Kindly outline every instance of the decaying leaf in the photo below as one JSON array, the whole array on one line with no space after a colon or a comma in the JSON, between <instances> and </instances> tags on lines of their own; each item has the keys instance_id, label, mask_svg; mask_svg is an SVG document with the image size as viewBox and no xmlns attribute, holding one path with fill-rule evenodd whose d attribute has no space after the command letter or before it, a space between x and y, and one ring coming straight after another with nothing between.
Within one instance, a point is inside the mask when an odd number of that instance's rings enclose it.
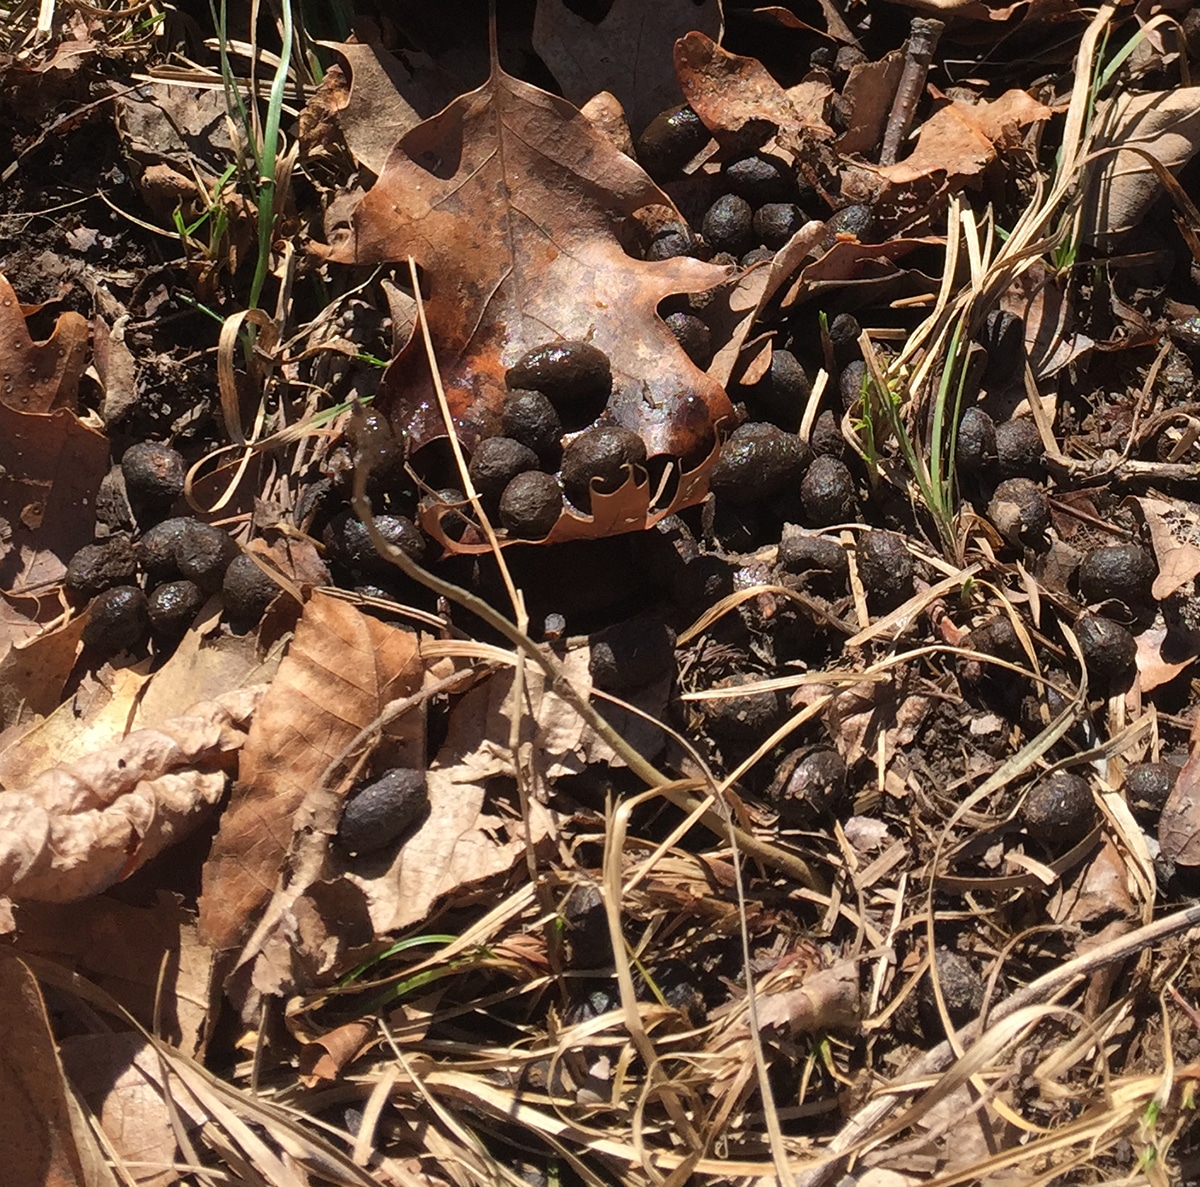
<instances>
[{"instance_id":1,"label":"decaying leaf","mask_svg":"<svg viewBox=\"0 0 1200 1187\"><path fill-rule=\"evenodd\" d=\"M676 39L695 29L719 40L723 26L720 0L658 0L650 5L641 0L615 0L602 20L594 24L571 10L563 0L538 0L533 27L533 46L561 85L565 98L580 107L597 92L610 91L621 102L633 133L638 136L658 113L680 102L679 88L671 64L671 55Z\"/></svg>"},{"instance_id":2,"label":"decaying leaf","mask_svg":"<svg viewBox=\"0 0 1200 1187\"><path fill-rule=\"evenodd\" d=\"M173 1165L178 1159L177 1144L171 1118L158 1081L161 1076L160 1065L149 1042L135 1031L66 1036L61 1044L61 1057L72 1086L91 1110L120 1161L132 1167L129 1172L139 1187L170 1187L180 1181Z\"/></svg>"},{"instance_id":3,"label":"decaying leaf","mask_svg":"<svg viewBox=\"0 0 1200 1187\"><path fill-rule=\"evenodd\" d=\"M79 973L111 994L143 1027L156 1033L187 1056L198 1054L210 1032L207 1027L212 953L197 938L195 912L183 906L178 895L160 890L153 905L138 907L104 894L75 903L22 902L17 913L18 930L11 939L17 952L48 958L63 968Z\"/></svg>"},{"instance_id":4,"label":"decaying leaf","mask_svg":"<svg viewBox=\"0 0 1200 1187\"><path fill-rule=\"evenodd\" d=\"M995 100L970 104L955 100L936 111L922 126L913 153L897 164L880 168L879 173L894 185L904 186L931 175L943 175L953 190L977 178L996 157L998 150L1014 147L1020 143L1020 131L1031 123L1049 119L1053 113L1050 108L1036 101L1026 92L1013 89Z\"/></svg>"},{"instance_id":5,"label":"decaying leaf","mask_svg":"<svg viewBox=\"0 0 1200 1187\"><path fill-rule=\"evenodd\" d=\"M219 952L235 948L276 890L293 837L293 817L314 787L319 789L327 768L356 735L375 721L389 701L412 694L421 684L422 667L415 636L366 616L346 602L317 593L306 606L289 649L255 717L241 758L239 777L204 872L204 889L200 904L200 935ZM390 737L401 737L393 726Z\"/></svg>"},{"instance_id":6,"label":"decaying leaf","mask_svg":"<svg viewBox=\"0 0 1200 1187\"><path fill-rule=\"evenodd\" d=\"M448 104L456 93L446 75L424 55L408 52L403 60L372 42L323 43L337 52L349 68L349 79L339 65L329 69L301 115L300 132L303 152L311 154L325 135L321 128L325 120L335 123L353 159L377 175L382 172L392 149L404 133Z\"/></svg>"},{"instance_id":7,"label":"decaying leaf","mask_svg":"<svg viewBox=\"0 0 1200 1187\"><path fill-rule=\"evenodd\" d=\"M4 1154L5 1182L53 1187L117 1187L118 1181L106 1162L67 1083L42 996L34 976L23 962L8 954L0 955L0 1141Z\"/></svg>"},{"instance_id":8,"label":"decaying leaf","mask_svg":"<svg viewBox=\"0 0 1200 1187\"><path fill-rule=\"evenodd\" d=\"M1151 165L1133 147L1143 150L1162 163L1172 173L1178 173L1200 147L1200 87L1183 87L1168 91L1140 93L1119 92L1101 105L1102 131L1095 145L1096 150L1117 148L1116 153L1106 153L1096 171L1088 209L1088 241L1103 243L1110 237L1139 225L1162 186Z\"/></svg>"},{"instance_id":9,"label":"decaying leaf","mask_svg":"<svg viewBox=\"0 0 1200 1187\"><path fill-rule=\"evenodd\" d=\"M65 624L54 626L25 641L12 643L0 661L0 730L52 713L58 704L61 692L74 664L81 633L87 619L80 615Z\"/></svg>"},{"instance_id":10,"label":"decaying leaf","mask_svg":"<svg viewBox=\"0 0 1200 1187\"><path fill-rule=\"evenodd\" d=\"M1150 534L1158 569L1152 588L1152 596L1160 602L1200 575L1200 510L1178 499L1170 502L1150 497L1141 497L1137 501Z\"/></svg>"},{"instance_id":11,"label":"decaying leaf","mask_svg":"<svg viewBox=\"0 0 1200 1187\"><path fill-rule=\"evenodd\" d=\"M881 144L903 65L903 53L894 49L879 60L859 63L852 67L842 91L842 100L847 110L846 129L835 142L838 150L841 154L869 153L878 149Z\"/></svg>"},{"instance_id":12,"label":"decaying leaf","mask_svg":"<svg viewBox=\"0 0 1200 1187\"><path fill-rule=\"evenodd\" d=\"M54 767L33 778L21 790L0 792L0 894L16 901L70 902L97 893L118 881L181 838L222 795L232 757L245 741L245 727L261 694L261 688L241 689L218 700L195 706L190 716L175 719L155 729L134 732L120 743L65 766Z\"/></svg>"},{"instance_id":13,"label":"decaying leaf","mask_svg":"<svg viewBox=\"0 0 1200 1187\"><path fill-rule=\"evenodd\" d=\"M51 337L43 342L33 342L21 306L5 275L0 274L0 404L18 412L49 412L55 409L73 407L86 363L89 334L88 321L79 314L70 311L60 314Z\"/></svg>"},{"instance_id":14,"label":"decaying leaf","mask_svg":"<svg viewBox=\"0 0 1200 1187\"><path fill-rule=\"evenodd\" d=\"M667 196L570 104L493 68L488 82L403 136L378 181L354 210L348 235L329 249L329 258L346 263L401 261L412 255L424 271L430 292L424 306L456 433L468 450L494 432L508 368L529 348L560 339L589 340L609 356L615 383L605 419L641 434L651 458L662 455L681 462L694 480L685 489L690 503L704 496L703 471L714 459L718 425L732 414L725 390L691 363L655 309L669 294L704 290L729 277L729 270L689 258L645 262L626 255L615 232L617 222L649 204L672 208ZM415 451L447 433L419 333L389 366L377 401ZM600 535L646 525L644 496L641 521L625 507L605 522L563 514L576 535Z\"/></svg>"},{"instance_id":15,"label":"decaying leaf","mask_svg":"<svg viewBox=\"0 0 1200 1187\"><path fill-rule=\"evenodd\" d=\"M1200 866L1200 740L1195 727L1192 733L1190 757L1181 770L1164 806L1158 823L1158 840L1162 857L1183 866Z\"/></svg>"},{"instance_id":16,"label":"decaying leaf","mask_svg":"<svg viewBox=\"0 0 1200 1187\"><path fill-rule=\"evenodd\" d=\"M74 413L64 408L45 413L18 412L0 403L0 518L7 522L8 538L0 537L0 588L13 595L30 592L61 581L71 555L93 539L95 493L108 466L109 446L105 437L82 423Z\"/></svg>"}]
</instances>

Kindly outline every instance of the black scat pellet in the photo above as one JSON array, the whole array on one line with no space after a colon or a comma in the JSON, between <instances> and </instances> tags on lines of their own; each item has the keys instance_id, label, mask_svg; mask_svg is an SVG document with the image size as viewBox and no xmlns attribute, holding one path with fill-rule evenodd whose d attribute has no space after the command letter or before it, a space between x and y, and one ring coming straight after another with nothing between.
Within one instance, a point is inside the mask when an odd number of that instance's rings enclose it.
<instances>
[{"instance_id":1,"label":"black scat pellet","mask_svg":"<svg viewBox=\"0 0 1200 1187\"><path fill-rule=\"evenodd\" d=\"M1131 763L1126 769L1124 779L1124 797L1140 823L1153 823L1161 813L1179 776L1180 767L1168 762Z\"/></svg>"},{"instance_id":2,"label":"black scat pellet","mask_svg":"<svg viewBox=\"0 0 1200 1187\"><path fill-rule=\"evenodd\" d=\"M777 250L785 245L806 220L804 213L799 207L792 203L767 203L755 210L752 221L753 237L769 248Z\"/></svg>"},{"instance_id":3,"label":"black scat pellet","mask_svg":"<svg viewBox=\"0 0 1200 1187\"><path fill-rule=\"evenodd\" d=\"M981 338L981 342L987 352L987 360L982 381L984 388L990 391L1001 389L1017 379L1025 356L1024 327L1022 321L1010 312L997 309L988 313Z\"/></svg>"},{"instance_id":4,"label":"black scat pellet","mask_svg":"<svg viewBox=\"0 0 1200 1187\"><path fill-rule=\"evenodd\" d=\"M809 450L799 438L773 424L750 422L739 427L724 445L719 458L710 475L710 488L720 500L732 506L742 506L770 500L790 490L797 490L810 460Z\"/></svg>"},{"instance_id":5,"label":"black scat pellet","mask_svg":"<svg viewBox=\"0 0 1200 1187\"><path fill-rule=\"evenodd\" d=\"M1052 848L1063 848L1083 838L1095 823L1096 813L1095 803L1087 781L1071 771L1056 771L1039 781L1028 793L1021 807L1020 816L1022 822L1032 835L1045 842Z\"/></svg>"},{"instance_id":6,"label":"black scat pellet","mask_svg":"<svg viewBox=\"0 0 1200 1187\"><path fill-rule=\"evenodd\" d=\"M499 516L501 524L511 535L522 539L543 540L558 521L563 511L563 495L558 481L552 474L531 470L515 476L506 486L499 501Z\"/></svg>"},{"instance_id":7,"label":"black scat pellet","mask_svg":"<svg viewBox=\"0 0 1200 1187\"><path fill-rule=\"evenodd\" d=\"M334 518L326 529L322 539L336 561L360 576L391 576L397 568L376 550L365 525L350 512L346 510ZM375 516L375 525L386 541L400 549L412 559L419 562L424 559L426 541L419 529L407 517L387 515Z\"/></svg>"},{"instance_id":8,"label":"black scat pellet","mask_svg":"<svg viewBox=\"0 0 1200 1187\"><path fill-rule=\"evenodd\" d=\"M879 529L873 529L858 538L856 556L859 576L871 604L881 609L892 609L913 594L914 559L901 538L893 533Z\"/></svg>"},{"instance_id":9,"label":"black scat pellet","mask_svg":"<svg viewBox=\"0 0 1200 1187\"><path fill-rule=\"evenodd\" d=\"M783 575L803 579L804 586L826 596L844 595L848 586L849 566L845 550L839 542L827 536L811 535L790 526L784 530L777 556L777 566Z\"/></svg>"},{"instance_id":10,"label":"black scat pellet","mask_svg":"<svg viewBox=\"0 0 1200 1187\"><path fill-rule=\"evenodd\" d=\"M1020 477L1039 478L1045 473L1045 449L1038 428L1031 418L1021 416L995 427L995 445L998 468L1002 477Z\"/></svg>"},{"instance_id":11,"label":"black scat pellet","mask_svg":"<svg viewBox=\"0 0 1200 1187\"><path fill-rule=\"evenodd\" d=\"M711 334L708 326L699 318L692 314L680 311L669 314L665 319L667 325L691 361L701 368L707 367L712 358Z\"/></svg>"},{"instance_id":12,"label":"black scat pellet","mask_svg":"<svg viewBox=\"0 0 1200 1187\"><path fill-rule=\"evenodd\" d=\"M249 555L241 554L231 561L225 573L222 589L225 611L231 621L240 626L250 627L259 622L266 608L280 592L281 588Z\"/></svg>"},{"instance_id":13,"label":"black scat pellet","mask_svg":"<svg viewBox=\"0 0 1200 1187\"><path fill-rule=\"evenodd\" d=\"M555 470L561 457L563 429L562 421L552 402L541 392L530 390L515 390L508 394L501 408L500 425L502 436L512 439L532 450L546 467Z\"/></svg>"},{"instance_id":14,"label":"black scat pellet","mask_svg":"<svg viewBox=\"0 0 1200 1187\"><path fill-rule=\"evenodd\" d=\"M613 493L629 479L630 468L644 466L647 456L645 444L641 437L631 430L615 426L599 426L582 433L570 443L564 453L561 475L564 491L572 503L581 510L590 511L594 480L598 493Z\"/></svg>"},{"instance_id":15,"label":"black scat pellet","mask_svg":"<svg viewBox=\"0 0 1200 1187\"><path fill-rule=\"evenodd\" d=\"M853 237L865 242L873 222L873 215L869 207L862 205L850 205L838 211L825 222L822 246L826 248L832 247L842 237Z\"/></svg>"},{"instance_id":16,"label":"black scat pellet","mask_svg":"<svg viewBox=\"0 0 1200 1187\"><path fill-rule=\"evenodd\" d=\"M186 475L186 466L182 455L172 447L159 442L142 442L130 446L122 456L121 465L127 496L135 509L151 509L166 510L182 494Z\"/></svg>"},{"instance_id":17,"label":"black scat pellet","mask_svg":"<svg viewBox=\"0 0 1200 1187\"><path fill-rule=\"evenodd\" d=\"M193 581L206 593L215 592L221 586L225 570L238 551L237 546L227 532L217 527L194 520L188 520L179 538L175 557L177 570L182 578Z\"/></svg>"},{"instance_id":18,"label":"black scat pellet","mask_svg":"<svg viewBox=\"0 0 1200 1187\"><path fill-rule=\"evenodd\" d=\"M845 458L846 446L839 420L832 410L826 409L820 413L813 425L810 437L810 445L815 455L825 455L838 458Z\"/></svg>"},{"instance_id":19,"label":"black scat pellet","mask_svg":"<svg viewBox=\"0 0 1200 1187\"><path fill-rule=\"evenodd\" d=\"M758 246L745 253L738 262L742 268L749 268L755 265L772 261L776 254L774 250L765 246Z\"/></svg>"},{"instance_id":20,"label":"black scat pellet","mask_svg":"<svg viewBox=\"0 0 1200 1187\"><path fill-rule=\"evenodd\" d=\"M979 408L967 408L960 421L955 444L955 461L959 471L965 474L975 474L988 467L996 460L997 441L995 424L990 415Z\"/></svg>"},{"instance_id":21,"label":"black scat pellet","mask_svg":"<svg viewBox=\"0 0 1200 1187\"><path fill-rule=\"evenodd\" d=\"M836 362L843 367L859 355L859 341L861 334L861 326L858 320L851 314L843 312L836 315L830 324L828 331Z\"/></svg>"},{"instance_id":22,"label":"black scat pellet","mask_svg":"<svg viewBox=\"0 0 1200 1187\"><path fill-rule=\"evenodd\" d=\"M139 563L152 582L162 582L179 576L178 555L183 542L195 520L188 517L178 517L165 520L147 530L137 542L136 549Z\"/></svg>"},{"instance_id":23,"label":"black scat pellet","mask_svg":"<svg viewBox=\"0 0 1200 1187\"><path fill-rule=\"evenodd\" d=\"M665 224L656 231L646 249L645 256L646 260L655 261L688 256L695 250L696 242L689 228L684 224L675 222Z\"/></svg>"},{"instance_id":24,"label":"black scat pellet","mask_svg":"<svg viewBox=\"0 0 1200 1187\"><path fill-rule=\"evenodd\" d=\"M99 594L92 602L88 618L81 635L83 643L109 656L135 648L146 638L150 624L146 597L142 590L131 584L111 588Z\"/></svg>"},{"instance_id":25,"label":"black scat pellet","mask_svg":"<svg viewBox=\"0 0 1200 1187\"><path fill-rule=\"evenodd\" d=\"M1050 525L1050 509L1045 493L1029 478L1009 478L998 485L988 506L987 517L1001 534L1017 545L1037 545Z\"/></svg>"},{"instance_id":26,"label":"black scat pellet","mask_svg":"<svg viewBox=\"0 0 1200 1187\"><path fill-rule=\"evenodd\" d=\"M709 733L718 744L736 754L751 750L765 739L780 724L784 711L778 691L737 693L738 689L750 685L760 684L763 678L749 673L740 673L716 681L712 687L730 693L720 698L698 702L706 722Z\"/></svg>"},{"instance_id":27,"label":"black scat pellet","mask_svg":"<svg viewBox=\"0 0 1200 1187\"><path fill-rule=\"evenodd\" d=\"M1005 615L999 615L969 632L963 640L963 645L966 649L1006 660L1013 663L1019 663L1026 659L1023 646L1009 617Z\"/></svg>"},{"instance_id":28,"label":"black scat pellet","mask_svg":"<svg viewBox=\"0 0 1200 1187\"><path fill-rule=\"evenodd\" d=\"M416 769L397 768L388 771L378 778L354 789L347 797L340 820L336 837L337 846L350 856L378 851L392 844L427 812L429 801L425 771Z\"/></svg>"},{"instance_id":29,"label":"black scat pellet","mask_svg":"<svg viewBox=\"0 0 1200 1187\"><path fill-rule=\"evenodd\" d=\"M701 225L701 233L705 241L717 252L727 252L736 257L747 251L753 242L753 213L750 204L744 199L732 194L726 194L717 199L704 214Z\"/></svg>"},{"instance_id":30,"label":"black scat pellet","mask_svg":"<svg viewBox=\"0 0 1200 1187\"><path fill-rule=\"evenodd\" d=\"M811 526L820 527L854 521L857 517L857 504L854 480L850 470L840 459L825 454L814 458L801 483L800 494L806 520Z\"/></svg>"},{"instance_id":31,"label":"black scat pellet","mask_svg":"<svg viewBox=\"0 0 1200 1187\"><path fill-rule=\"evenodd\" d=\"M1119 623L1100 615L1084 614L1076 622L1075 631L1089 674L1112 691L1123 691L1131 682L1136 666L1137 645L1131 633Z\"/></svg>"},{"instance_id":32,"label":"black scat pellet","mask_svg":"<svg viewBox=\"0 0 1200 1187\"><path fill-rule=\"evenodd\" d=\"M839 394L841 398L843 409L848 411L861 401L864 395L864 388L867 381L867 371L865 362L859 359L850 361L842 370L839 377Z\"/></svg>"},{"instance_id":33,"label":"black scat pellet","mask_svg":"<svg viewBox=\"0 0 1200 1187\"><path fill-rule=\"evenodd\" d=\"M782 158L762 153L756 153L730 162L723 167L722 176L729 191L755 206L776 202L785 202L795 197L796 191L795 176L793 170Z\"/></svg>"},{"instance_id":34,"label":"black scat pellet","mask_svg":"<svg viewBox=\"0 0 1200 1187\"><path fill-rule=\"evenodd\" d=\"M1095 604L1111 599L1119 600L1132 608L1149 600L1157 568L1150 554L1138 544L1130 542L1097 547L1087 553L1080 565L1078 575L1080 594L1086 603Z\"/></svg>"},{"instance_id":35,"label":"black scat pellet","mask_svg":"<svg viewBox=\"0 0 1200 1187\"><path fill-rule=\"evenodd\" d=\"M940 946L935 951L936 972L947 1014L955 1027L962 1027L977 1017L983 1005L984 980L978 967L965 955ZM926 1037L938 1037L945 1033L930 972L926 972L917 993L918 1014Z\"/></svg>"},{"instance_id":36,"label":"black scat pellet","mask_svg":"<svg viewBox=\"0 0 1200 1187\"><path fill-rule=\"evenodd\" d=\"M811 390L811 385L807 374L791 351L781 349L773 351L769 367L758 383L744 389L742 394L758 419L768 420L791 433L799 427Z\"/></svg>"},{"instance_id":37,"label":"black scat pellet","mask_svg":"<svg viewBox=\"0 0 1200 1187\"><path fill-rule=\"evenodd\" d=\"M485 507L493 513L497 508L502 495L509 483L519 474L529 470L538 470L540 463L537 454L530 448L511 438L499 436L481 440L472 456L468 468L468 473Z\"/></svg>"},{"instance_id":38,"label":"black scat pellet","mask_svg":"<svg viewBox=\"0 0 1200 1187\"><path fill-rule=\"evenodd\" d=\"M444 508L440 516L440 524L443 534L450 540L457 541L461 539L470 524L463 512L470 513L470 506L462 490L447 487L439 490L425 500L423 505L427 507Z\"/></svg>"},{"instance_id":39,"label":"black scat pellet","mask_svg":"<svg viewBox=\"0 0 1200 1187\"><path fill-rule=\"evenodd\" d=\"M639 164L656 180L668 179L677 173L708 144L711 137L709 131L692 108L685 104L668 109L656 116L637 139L635 149Z\"/></svg>"},{"instance_id":40,"label":"black scat pellet","mask_svg":"<svg viewBox=\"0 0 1200 1187\"><path fill-rule=\"evenodd\" d=\"M816 70L831 70L835 63L835 49L831 46L818 46L809 53L809 68Z\"/></svg>"},{"instance_id":41,"label":"black scat pellet","mask_svg":"<svg viewBox=\"0 0 1200 1187\"><path fill-rule=\"evenodd\" d=\"M158 585L148 597L148 613L152 632L161 640L173 640L182 636L194 620L204 601L205 595L193 581L178 580Z\"/></svg>"},{"instance_id":42,"label":"black scat pellet","mask_svg":"<svg viewBox=\"0 0 1200 1187\"><path fill-rule=\"evenodd\" d=\"M847 792L847 769L838 752L826 747L812 747L793 752L784 759L768 793L784 826L807 828L835 814L843 807Z\"/></svg>"},{"instance_id":43,"label":"black scat pellet","mask_svg":"<svg viewBox=\"0 0 1200 1187\"><path fill-rule=\"evenodd\" d=\"M640 688L675 671L675 635L668 625L657 618L641 617L615 624L589 637L589 671L594 685L603 691L621 693Z\"/></svg>"},{"instance_id":44,"label":"black scat pellet","mask_svg":"<svg viewBox=\"0 0 1200 1187\"><path fill-rule=\"evenodd\" d=\"M64 581L66 589L77 598L85 600L109 588L124 584L132 584L136 575L137 559L135 550L127 534L114 535L102 543L84 546L77 551L68 564Z\"/></svg>"},{"instance_id":45,"label":"black scat pellet","mask_svg":"<svg viewBox=\"0 0 1200 1187\"><path fill-rule=\"evenodd\" d=\"M543 345L526 352L505 374L509 390L537 390L546 395L556 407L567 431L573 431L591 422L603 411L612 392L612 374L609 359L604 352L590 343L576 340L566 340Z\"/></svg>"}]
</instances>

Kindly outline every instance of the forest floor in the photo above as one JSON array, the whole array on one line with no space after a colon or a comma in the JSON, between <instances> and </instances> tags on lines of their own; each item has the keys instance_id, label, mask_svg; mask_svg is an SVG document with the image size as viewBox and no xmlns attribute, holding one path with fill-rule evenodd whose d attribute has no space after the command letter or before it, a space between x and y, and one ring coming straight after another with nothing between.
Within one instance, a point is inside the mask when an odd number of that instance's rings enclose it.
<instances>
[{"instance_id":1,"label":"forest floor","mask_svg":"<svg viewBox=\"0 0 1200 1187\"><path fill-rule=\"evenodd\" d=\"M1081 8L1071 0L909 6L856 0L502 0L411 0L60 4L0 6L0 1052L5 1183L98 1185L861 1184L1200 1183L1200 750L1200 396L1200 85L1200 19L1182 2Z\"/></svg>"}]
</instances>

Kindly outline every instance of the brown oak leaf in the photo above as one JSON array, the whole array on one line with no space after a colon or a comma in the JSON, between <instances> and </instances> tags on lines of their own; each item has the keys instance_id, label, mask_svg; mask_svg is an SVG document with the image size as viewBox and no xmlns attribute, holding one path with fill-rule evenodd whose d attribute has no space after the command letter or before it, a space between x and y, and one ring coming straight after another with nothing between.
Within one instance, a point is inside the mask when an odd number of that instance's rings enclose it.
<instances>
[{"instance_id":1,"label":"brown oak leaf","mask_svg":"<svg viewBox=\"0 0 1200 1187\"><path fill-rule=\"evenodd\" d=\"M89 329L88 321L78 313L68 311L59 315L50 339L39 342L33 340L27 327L25 314L8 280L0 273L0 404L20 412L49 412L57 408L74 406L80 379L86 366Z\"/></svg>"},{"instance_id":2,"label":"brown oak leaf","mask_svg":"<svg viewBox=\"0 0 1200 1187\"><path fill-rule=\"evenodd\" d=\"M730 270L687 257L648 262L627 255L616 232L622 221L649 204L672 207L669 199L632 160L618 151L575 107L494 67L488 81L402 136L378 181L352 212L350 230L327 251L335 262L362 264L416 259L428 287L425 311L456 432L467 449L494 432L507 368L534 346L558 340L589 340L610 357L615 387L604 418L640 433L651 456L669 455L696 469L713 453L717 425L732 414L725 390L689 360L655 309L667 295L705 290L728 278ZM391 362L378 401L415 450L446 434L421 338L419 333Z\"/></svg>"}]
</instances>

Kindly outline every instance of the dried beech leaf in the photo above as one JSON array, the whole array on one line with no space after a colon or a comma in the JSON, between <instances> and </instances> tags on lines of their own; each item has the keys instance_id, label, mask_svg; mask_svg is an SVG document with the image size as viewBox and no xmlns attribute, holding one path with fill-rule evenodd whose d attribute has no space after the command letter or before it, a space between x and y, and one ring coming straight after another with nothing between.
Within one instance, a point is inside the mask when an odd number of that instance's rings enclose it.
<instances>
[{"instance_id":1,"label":"dried beech leaf","mask_svg":"<svg viewBox=\"0 0 1200 1187\"><path fill-rule=\"evenodd\" d=\"M571 11L563 0L538 0L533 27L533 46L558 81L567 100L580 107L597 92L609 91L621 102L634 135L640 134L657 114L680 102L679 87L670 61L676 39L695 29L720 40L723 25L720 0L615 0L601 21L593 23Z\"/></svg>"},{"instance_id":2,"label":"dried beech leaf","mask_svg":"<svg viewBox=\"0 0 1200 1187\"><path fill-rule=\"evenodd\" d=\"M675 43L674 61L684 96L719 143L735 151L750 151L776 136L793 148L803 130L826 138L832 137L832 131L818 113L823 104L805 92L802 109L757 59L729 53L704 34L692 31ZM826 82L822 94L833 93Z\"/></svg>"},{"instance_id":3,"label":"dried beech leaf","mask_svg":"<svg viewBox=\"0 0 1200 1187\"><path fill-rule=\"evenodd\" d=\"M191 714L132 734L117 745L95 752L69 765L52 768L33 778L22 790L0 792L0 894L17 901L71 902L105 890L184 836L222 796L232 758L245 740L244 728L261 695L262 688L242 689L221 699L195 706Z\"/></svg>"},{"instance_id":4,"label":"dried beech leaf","mask_svg":"<svg viewBox=\"0 0 1200 1187\"><path fill-rule=\"evenodd\" d=\"M7 954L0 955L0 1148L4 1152L4 1182L52 1187L118 1187L117 1179L105 1161L65 1079L54 1036L36 979L23 962Z\"/></svg>"},{"instance_id":5,"label":"dried beech leaf","mask_svg":"<svg viewBox=\"0 0 1200 1187\"><path fill-rule=\"evenodd\" d=\"M319 788L327 767L361 730L371 725L389 701L412 694L421 684L422 669L415 636L366 616L348 603L317 593L306 605L290 647L252 725L240 763L239 777L204 871L204 889L200 904L200 935L216 950L234 949L276 889L293 836L293 818L311 790Z\"/></svg>"},{"instance_id":6,"label":"dried beech leaf","mask_svg":"<svg viewBox=\"0 0 1200 1187\"><path fill-rule=\"evenodd\" d=\"M34 342L29 333L19 301L6 277L0 272L0 404L18 412L45 413L60 408L74 407L79 381L86 366L90 332L87 320L76 312L64 312L58 318L52 336L43 342Z\"/></svg>"},{"instance_id":7,"label":"dried beech leaf","mask_svg":"<svg viewBox=\"0 0 1200 1187\"><path fill-rule=\"evenodd\" d=\"M1138 152L1126 151L1131 145L1142 149L1162 163L1171 172L1177 174L1200 147L1200 87L1182 87L1171 91L1140 93L1121 93L1102 104L1103 130L1095 145L1097 150L1116 146L1119 151L1103 156L1092 187L1089 209L1091 242L1103 242L1106 238L1138 226L1162 187L1151 165Z\"/></svg>"},{"instance_id":8,"label":"dried beech leaf","mask_svg":"<svg viewBox=\"0 0 1200 1187\"><path fill-rule=\"evenodd\" d=\"M468 450L493 431L505 393L504 372L528 349L556 339L588 339L609 356L615 381L607 419L642 434L650 456L665 455L698 467L715 448L717 424L732 415L725 391L690 361L655 309L670 294L704 290L729 277L729 270L686 257L648 263L626 255L615 233L616 222L648 205L671 206L666 195L569 103L513 78L494 65L489 81L402 137L377 183L353 210L351 231L328 251L330 259L346 263L401 261L412 255L424 271L430 292L425 306L439 369L457 432ZM388 367L377 402L416 450L446 433L419 334Z\"/></svg>"}]
</instances>

